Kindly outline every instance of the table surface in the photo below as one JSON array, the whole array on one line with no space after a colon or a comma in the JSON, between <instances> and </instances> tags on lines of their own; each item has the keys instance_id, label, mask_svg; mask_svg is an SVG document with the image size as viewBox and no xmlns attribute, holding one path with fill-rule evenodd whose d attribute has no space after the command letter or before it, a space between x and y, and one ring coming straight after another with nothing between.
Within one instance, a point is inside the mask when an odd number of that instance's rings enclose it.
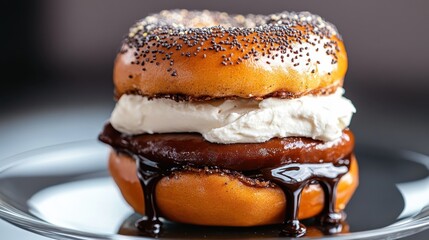
<instances>
[{"instance_id":1,"label":"table surface","mask_svg":"<svg viewBox=\"0 0 429 240\"><path fill-rule=\"evenodd\" d=\"M24 109L11 111L9 110L5 118L0 118L0 131L3 135L0 139L0 159L3 159L14 154L33 149L62 143L87 139L93 139L99 132L102 125L108 118L114 103L104 102L93 102L82 105L78 105L59 108L51 104L47 104L40 106L35 110ZM429 116L423 115L413 119L413 124L407 124L409 119L399 117L395 114L395 123L391 122L392 117L388 111L384 111L382 115L371 114L371 112L367 112L361 116L357 115L358 120L354 122L352 127L354 130L359 129L360 135L357 130L355 133L359 142L374 142L374 134L380 134L387 121L388 123L397 126L399 125L404 126L399 134L405 135L414 134L422 134L422 136L428 136L428 128ZM0 221L0 238L13 240L24 239L32 239L41 240L46 238L21 229L1 220ZM428 154L429 149L426 149L427 141L422 143L417 142L405 148L422 152ZM388 141L384 144L391 145L398 144L396 137L397 132L393 132L387 130L382 133L385 134L385 139L391 139L391 142ZM429 238L429 230L407 238L416 240ZM375 108L371 110L376 112L380 110Z\"/></svg>"}]
</instances>

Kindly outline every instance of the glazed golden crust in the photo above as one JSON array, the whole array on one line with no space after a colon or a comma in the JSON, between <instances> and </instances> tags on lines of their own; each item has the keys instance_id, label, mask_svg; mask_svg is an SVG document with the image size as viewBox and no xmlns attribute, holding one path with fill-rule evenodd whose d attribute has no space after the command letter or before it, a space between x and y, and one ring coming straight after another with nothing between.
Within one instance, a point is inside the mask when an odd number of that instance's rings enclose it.
<instances>
[{"instance_id":1,"label":"glazed golden crust","mask_svg":"<svg viewBox=\"0 0 429 240\"><path fill-rule=\"evenodd\" d=\"M210 174L202 172L177 171L172 176L162 178L156 188L157 203L163 215L170 220L178 222L202 225L223 226L253 226L270 224L282 222L286 202L282 190L277 187L253 187L246 184L230 175ZM129 155L116 153L112 150L109 160L109 170L127 202L139 213L144 214L144 206L143 193L136 172L136 163ZM302 194L298 217L302 219L313 217L322 211L324 198L320 185L313 184L306 187ZM336 209L340 210L344 209L358 185L358 168L356 159L352 155L350 171L341 178L338 187Z\"/></svg>"},{"instance_id":2,"label":"glazed golden crust","mask_svg":"<svg viewBox=\"0 0 429 240\"><path fill-rule=\"evenodd\" d=\"M321 17L313 15L303 15L313 21L292 21L292 16L302 16L294 13L283 13L278 15L253 17L254 24L261 27L251 28L242 27L238 28L217 27L199 28L173 27L158 15L159 21L154 23L146 20L137 23L132 29L115 60L114 75L115 92L117 98L126 93L135 93L152 97L184 96L189 100L205 100L213 98L229 98L234 97L259 99L270 96L292 98L308 94L325 94L333 92L337 87L342 85L347 68L347 57L343 42L335 30L322 28L329 23L313 20ZM327 55L328 63L320 63L315 54L320 53ZM331 70L325 71L326 64L334 66ZM219 23L228 25L228 19L224 19ZM316 50L310 51L311 46L319 46ZM241 24L231 20L232 24ZM220 13L210 13L215 15Z\"/></svg>"}]
</instances>

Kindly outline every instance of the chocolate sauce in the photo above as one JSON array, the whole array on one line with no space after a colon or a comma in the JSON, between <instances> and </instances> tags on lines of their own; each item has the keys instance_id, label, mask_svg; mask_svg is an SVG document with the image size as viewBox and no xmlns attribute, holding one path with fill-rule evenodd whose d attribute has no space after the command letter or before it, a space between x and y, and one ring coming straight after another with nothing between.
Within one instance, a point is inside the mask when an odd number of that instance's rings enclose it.
<instances>
[{"instance_id":1,"label":"chocolate sauce","mask_svg":"<svg viewBox=\"0 0 429 240\"><path fill-rule=\"evenodd\" d=\"M332 163L310 164L288 164L275 168L271 168L260 170L264 178L277 184L283 191L287 201L284 221L281 236L299 237L304 235L306 231L305 226L301 224L298 218L298 214L301 194L304 187L314 180L318 181L321 185L324 191L325 198L324 205L324 209L319 217L322 225L328 225L337 224L343 219L342 214L335 211L336 195L336 187L338 182L341 177L348 172L349 168L350 160L346 159L347 160L341 161L343 164L337 166Z\"/></svg>"},{"instance_id":2,"label":"chocolate sauce","mask_svg":"<svg viewBox=\"0 0 429 240\"><path fill-rule=\"evenodd\" d=\"M145 217L136 222L136 227L143 232L145 236L156 237L161 233L162 227L162 223L160 220L159 210L156 203L156 186L159 180L163 178L166 174L160 170L164 169L159 167L156 163L144 158L137 160L137 166L138 170L137 172L140 183L144 193Z\"/></svg>"},{"instance_id":3,"label":"chocolate sauce","mask_svg":"<svg viewBox=\"0 0 429 240\"><path fill-rule=\"evenodd\" d=\"M325 199L323 209L317 220L325 234L331 234L336 233L342 230L341 222L345 217L344 213L335 211L336 195L336 189L340 178L348 172L351 161L351 152L344 153L340 153L347 156L335 159L324 159L320 162L313 161L309 163L302 159L299 159L299 163L293 162L279 163L274 166L246 171L248 169L243 169L237 174L243 176L258 178L275 184L283 190L287 202L285 212L285 216L280 233L281 236L300 237L306 233L306 227L298 220L298 216L301 194L306 185L316 182L320 184L324 192ZM142 141L141 136L132 137L119 134L113 130L109 125L100 136L100 140L113 146L118 151L122 151L133 156L137 162L137 171L144 194L145 206L145 216L136 223L137 228L140 230L142 235L152 237L158 237L162 232L162 225L160 212L156 202L156 193L155 189L157 184L164 176L169 176L174 170L183 170L190 165L195 168L219 167L210 165L209 159L205 164L182 160L178 161L161 161L152 154L145 154L135 149ZM246 184L250 181L242 181ZM258 145L252 146L257 149Z\"/></svg>"}]
</instances>

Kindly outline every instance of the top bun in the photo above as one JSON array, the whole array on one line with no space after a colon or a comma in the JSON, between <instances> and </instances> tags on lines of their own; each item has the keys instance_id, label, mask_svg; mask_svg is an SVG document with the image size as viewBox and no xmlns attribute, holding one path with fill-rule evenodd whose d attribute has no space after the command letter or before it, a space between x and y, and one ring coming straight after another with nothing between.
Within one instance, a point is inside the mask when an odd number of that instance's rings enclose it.
<instances>
[{"instance_id":1,"label":"top bun","mask_svg":"<svg viewBox=\"0 0 429 240\"><path fill-rule=\"evenodd\" d=\"M114 78L116 97L126 94L139 94L150 97L167 97L179 100L204 100L220 98L251 98L260 99L268 97L293 98L308 94L330 94L342 85L347 68L347 57L343 42L335 27L318 16L307 12L293 13L286 12L266 16L256 15L229 15L225 13L205 11L171 10L149 16L137 22L130 30L115 61Z\"/></svg>"}]
</instances>

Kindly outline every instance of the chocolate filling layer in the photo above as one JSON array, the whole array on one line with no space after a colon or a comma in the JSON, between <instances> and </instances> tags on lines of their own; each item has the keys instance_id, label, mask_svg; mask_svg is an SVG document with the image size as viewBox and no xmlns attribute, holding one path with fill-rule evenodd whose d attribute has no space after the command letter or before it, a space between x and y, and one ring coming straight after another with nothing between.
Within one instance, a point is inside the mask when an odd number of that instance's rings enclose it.
<instances>
[{"instance_id":1,"label":"chocolate filling layer","mask_svg":"<svg viewBox=\"0 0 429 240\"><path fill-rule=\"evenodd\" d=\"M110 124L107 124L99 138L103 142L107 143L116 149L126 151L138 156L153 160L160 164L167 165L174 163L178 165L190 164L197 166L214 166L227 169L241 171L249 171L293 163L317 163L336 162L337 160L345 157L352 152L354 144L354 136L350 130L344 130L342 135L339 139L332 142L324 142L307 138L301 137L275 138L263 143L233 144L217 144L206 141L200 134L194 133L144 134L133 136L123 134L114 129Z\"/></svg>"},{"instance_id":2,"label":"chocolate filling layer","mask_svg":"<svg viewBox=\"0 0 429 240\"><path fill-rule=\"evenodd\" d=\"M326 226L330 229L342 229L333 227L339 224L344 219L345 215L335 210L337 184L342 176L346 174L349 170L354 141L351 131L345 130L340 140L334 143L326 143L306 138L296 137L292 138L274 139L264 143L252 144L232 144L228 145L209 143L197 134L182 133L178 134L144 134L136 136L130 136L119 133L109 123L98 139L110 145L118 151L133 155L137 162L138 174L144 194L146 216L137 222L137 226L145 235L158 237L162 230L162 223L156 201L155 187L159 180L165 176L170 176L176 169L197 168L203 168L209 166L213 169L237 170L249 176L278 185L283 191L287 200L284 223L280 235L297 237L305 235L306 229L297 218L301 194L304 187L312 182L318 182L323 188L325 197L324 208L318 219L322 226Z\"/></svg>"}]
</instances>

